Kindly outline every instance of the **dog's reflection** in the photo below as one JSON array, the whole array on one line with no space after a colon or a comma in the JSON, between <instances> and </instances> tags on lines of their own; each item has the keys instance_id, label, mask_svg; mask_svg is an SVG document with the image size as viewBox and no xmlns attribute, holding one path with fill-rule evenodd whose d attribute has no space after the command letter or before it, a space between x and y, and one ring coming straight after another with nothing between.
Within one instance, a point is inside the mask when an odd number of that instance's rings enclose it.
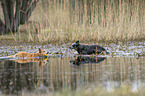
<instances>
[{"instance_id":1,"label":"dog's reflection","mask_svg":"<svg viewBox=\"0 0 145 96\"><path fill-rule=\"evenodd\" d=\"M15 62L23 64L25 63L34 62L39 63L40 66L42 66L49 62L48 59L49 58L29 58L27 59L18 59L14 60Z\"/></svg>"},{"instance_id":2,"label":"dog's reflection","mask_svg":"<svg viewBox=\"0 0 145 96\"><path fill-rule=\"evenodd\" d=\"M90 64L99 63L105 60L107 58L105 57L96 57L82 56L78 56L77 59L73 60L70 61L71 64L79 66L79 65L83 64L87 64L92 63Z\"/></svg>"}]
</instances>

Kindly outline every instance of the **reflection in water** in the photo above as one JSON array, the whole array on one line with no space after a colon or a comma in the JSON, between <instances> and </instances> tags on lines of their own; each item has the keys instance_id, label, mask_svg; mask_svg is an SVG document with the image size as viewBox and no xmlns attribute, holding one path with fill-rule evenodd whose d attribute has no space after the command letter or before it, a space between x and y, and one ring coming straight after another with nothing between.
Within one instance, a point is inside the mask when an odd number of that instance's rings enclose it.
<instances>
[{"instance_id":1,"label":"reflection in water","mask_svg":"<svg viewBox=\"0 0 145 96\"><path fill-rule=\"evenodd\" d=\"M69 63L79 66L81 64L87 64L92 63L90 64L94 63L92 64L96 63L99 63L105 60L107 58L105 57L96 57L82 56L78 56L77 59L69 61L71 62Z\"/></svg>"},{"instance_id":2,"label":"reflection in water","mask_svg":"<svg viewBox=\"0 0 145 96\"><path fill-rule=\"evenodd\" d=\"M15 62L23 64L24 63L35 62L39 63L40 66L42 66L48 63L49 62L47 58L29 58L27 59L18 59L14 60Z\"/></svg>"},{"instance_id":3,"label":"reflection in water","mask_svg":"<svg viewBox=\"0 0 145 96\"><path fill-rule=\"evenodd\" d=\"M108 91L113 89L114 88L119 88L123 84L130 84L132 89L132 90L136 90L141 87L145 86L144 81L145 83L145 63L144 65L145 60L144 58L134 59L136 58L128 57L115 57L111 58L111 57L104 60L104 61L97 64L93 64L96 62L90 63L92 64L87 64L87 62L81 66L77 67L70 64L71 59L72 60L76 58L67 57L65 58L50 58L49 56L49 63L48 63L43 66L39 66L40 63L39 60L37 62L32 60L29 60L32 62L27 63L23 61L5 60L1 60L0 63L0 90L1 94L22 94L22 92L32 92L36 91L42 93L47 93L68 88L72 90L76 90L78 88L83 88L86 86L90 86L91 84L95 85L95 87L99 86L101 84L104 88L108 90Z\"/></svg>"},{"instance_id":4,"label":"reflection in water","mask_svg":"<svg viewBox=\"0 0 145 96\"><path fill-rule=\"evenodd\" d=\"M47 58L33 58L29 59L25 59L9 60L4 60L0 61L0 82L1 80L0 85L1 86L0 89L3 93L9 94L13 93L17 93L17 94L25 88L29 89L27 90L32 90L36 87L38 82L39 82L39 77L43 77L40 71L38 72L37 73L37 68L40 67L40 70L43 70L43 66L41 65L45 65L48 61Z\"/></svg>"}]
</instances>

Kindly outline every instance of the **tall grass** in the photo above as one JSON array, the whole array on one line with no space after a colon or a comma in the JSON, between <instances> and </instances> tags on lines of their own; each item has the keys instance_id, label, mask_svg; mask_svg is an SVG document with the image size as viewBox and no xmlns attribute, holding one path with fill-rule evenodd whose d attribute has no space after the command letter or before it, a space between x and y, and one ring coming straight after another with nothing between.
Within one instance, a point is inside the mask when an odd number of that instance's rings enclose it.
<instances>
[{"instance_id":1,"label":"tall grass","mask_svg":"<svg viewBox=\"0 0 145 96\"><path fill-rule=\"evenodd\" d=\"M89 42L110 41L110 42L115 41L143 40L144 40L145 36L145 10L144 12L145 6L145 1L143 0L43 0L43 4L41 0L40 0L30 19L31 21L35 21L39 22L38 35L34 36L36 41L37 40L41 42L61 43L70 42L75 42L73 41L79 40L83 42ZM28 31L29 33L29 41L34 40L32 31Z\"/></svg>"},{"instance_id":2,"label":"tall grass","mask_svg":"<svg viewBox=\"0 0 145 96\"><path fill-rule=\"evenodd\" d=\"M22 92L23 96L29 96L27 95L36 96L41 96L43 94L45 96L144 96L145 94L144 88L142 89L140 89L136 92L131 91L129 87L127 86L123 86L119 89L115 89L112 91L105 91L102 87L89 89L90 88L85 88L78 90L74 91L66 89L64 90L52 93L51 92L49 93L44 94L42 93L34 92L32 93L25 91Z\"/></svg>"},{"instance_id":3,"label":"tall grass","mask_svg":"<svg viewBox=\"0 0 145 96\"><path fill-rule=\"evenodd\" d=\"M51 95L52 96L144 96L145 94L145 92L141 89L137 91L139 92L132 92L128 86L123 86L119 89L116 89L112 91L111 92L102 90L101 86L100 88L98 88L88 89L90 88L86 89L84 88L76 91L66 90L62 90L64 91L57 92Z\"/></svg>"}]
</instances>

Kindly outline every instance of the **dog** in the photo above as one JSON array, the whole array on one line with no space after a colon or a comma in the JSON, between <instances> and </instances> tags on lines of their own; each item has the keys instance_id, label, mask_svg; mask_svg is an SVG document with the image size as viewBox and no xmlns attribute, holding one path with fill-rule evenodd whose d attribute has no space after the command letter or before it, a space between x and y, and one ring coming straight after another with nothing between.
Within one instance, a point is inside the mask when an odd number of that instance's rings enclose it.
<instances>
[{"instance_id":1,"label":"dog","mask_svg":"<svg viewBox=\"0 0 145 96\"><path fill-rule=\"evenodd\" d=\"M98 55L103 52L105 54L109 54L109 52L106 52L108 51L104 48L98 45L82 45L78 42L80 41L76 41L76 42L72 44L69 48L71 49L75 49L79 54L90 55L90 54L94 54Z\"/></svg>"},{"instance_id":2,"label":"dog","mask_svg":"<svg viewBox=\"0 0 145 96\"><path fill-rule=\"evenodd\" d=\"M44 50L41 50L39 47L39 51L37 53L33 53L23 52L16 53L15 55L9 56L7 57L10 58L17 57L18 58L22 58L27 57L25 58L38 57L47 57L47 56L49 52L48 52Z\"/></svg>"}]
</instances>

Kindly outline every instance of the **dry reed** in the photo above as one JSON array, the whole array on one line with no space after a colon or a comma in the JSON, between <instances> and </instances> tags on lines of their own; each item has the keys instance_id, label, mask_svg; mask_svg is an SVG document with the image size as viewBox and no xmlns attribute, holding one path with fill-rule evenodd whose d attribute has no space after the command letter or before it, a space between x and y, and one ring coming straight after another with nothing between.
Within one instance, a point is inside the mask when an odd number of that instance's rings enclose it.
<instances>
[{"instance_id":1,"label":"dry reed","mask_svg":"<svg viewBox=\"0 0 145 96\"><path fill-rule=\"evenodd\" d=\"M140 40L144 40L145 36L144 27L145 29L145 5L144 7L145 1L143 0L111 0L59 0L43 0L45 1L40 0L30 19L32 21L36 21L40 23L40 26L38 30L38 34L35 36L30 36L33 35L31 31L28 32L32 34L28 37L30 41L34 41L34 38L40 42L59 43L73 42L77 40L79 40L83 42L91 42L108 41L112 42L117 41L121 41Z\"/></svg>"}]
</instances>

